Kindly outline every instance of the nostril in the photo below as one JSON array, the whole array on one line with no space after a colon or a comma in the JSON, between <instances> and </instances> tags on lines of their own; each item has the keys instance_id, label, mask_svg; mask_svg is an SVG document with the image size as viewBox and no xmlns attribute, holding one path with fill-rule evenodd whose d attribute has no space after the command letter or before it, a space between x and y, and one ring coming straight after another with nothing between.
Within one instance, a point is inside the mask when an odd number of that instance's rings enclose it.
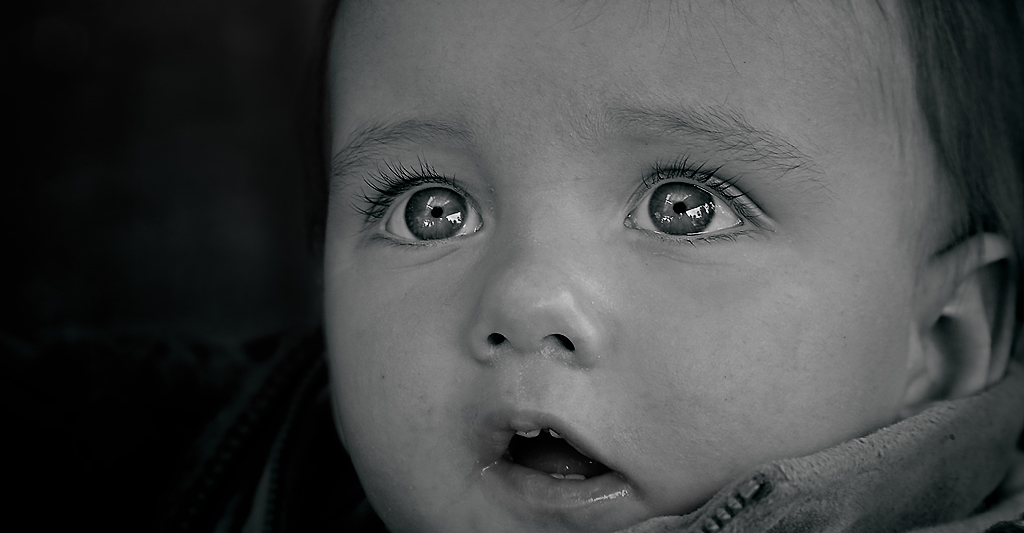
<instances>
[{"instance_id":1,"label":"nostril","mask_svg":"<svg viewBox=\"0 0 1024 533\"><path fill-rule=\"evenodd\" d=\"M564 348L569 351L574 351L575 347L571 340L565 336L561 334L554 334L553 336L562 346Z\"/></svg>"},{"instance_id":2,"label":"nostril","mask_svg":"<svg viewBox=\"0 0 1024 533\"><path fill-rule=\"evenodd\" d=\"M493 333L487 336L487 340L490 345L495 346L502 344L506 339L504 336L498 333Z\"/></svg>"}]
</instances>

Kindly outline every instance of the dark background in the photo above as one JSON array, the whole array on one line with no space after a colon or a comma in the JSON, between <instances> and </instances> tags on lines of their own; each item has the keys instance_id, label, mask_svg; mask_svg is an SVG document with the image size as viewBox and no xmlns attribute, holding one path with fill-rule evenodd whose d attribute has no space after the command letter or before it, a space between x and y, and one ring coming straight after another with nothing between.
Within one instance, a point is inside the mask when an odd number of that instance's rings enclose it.
<instances>
[{"instance_id":1,"label":"dark background","mask_svg":"<svg viewBox=\"0 0 1024 533\"><path fill-rule=\"evenodd\" d=\"M275 332L308 329L319 320L318 264L308 251L303 218L304 167L297 109L304 98L323 0L47 0L11 4L3 21L7 138L0 193L0 402L4 424L0 484L4 491L0 530L59 530L96 525L107 531L149 531L167 488L174 485L194 441L250 369L267 359L275 344L264 336ZM11 528L17 520L32 525Z\"/></svg>"},{"instance_id":2,"label":"dark background","mask_svg":"<svg viewBox=\"0 0 1024 533\"><path fill-rule=\"evenodd\" d=\"M295 118L323 0L54 0L15 3L16 16L8 16L4 35L11 41L5 78L13 120L7 122L10 135L0 205L4 263L7 269L2 320L8 330L31 331L44 327L154 328L241 337L315 321L317 279L303 234L302 169Z\"/></svg>"}]
</instances>

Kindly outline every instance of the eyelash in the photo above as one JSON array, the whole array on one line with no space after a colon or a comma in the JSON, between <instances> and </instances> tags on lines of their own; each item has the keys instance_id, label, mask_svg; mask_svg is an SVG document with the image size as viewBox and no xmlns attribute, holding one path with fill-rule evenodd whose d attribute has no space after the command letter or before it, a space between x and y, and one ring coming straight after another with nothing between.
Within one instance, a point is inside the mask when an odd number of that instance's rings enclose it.
<instances>
[{"instance_id":1,"label":"eyelash","mask_svg":"<svg viewBox=\"0 0 1024 533\"><path fill-rule=\"evenodd\" d=\"M467 196L466 192L454 178L438 174L431 165L422 159L418 159L418 167L410 168L398 163L384 162L384 169L378 168L376 173L364 178L364 184L374 192L361 191L358 195L359 203L352 207L363 216L368 225L383 219L394 202L405 193L423 184L441 184ZM640 178L644 188L634 196L634 200L638 199L660 182L671 179L685 179L712 189L728 203L741 218L764 230L771 230L764 222L764 215L760 208L734 186L738 178L724 178L717 175L721 167L705 170L705 164L693 166L686 156L667 162L657 161L648 173ZM695 237L662 236L674 242L705 242L734 241L736 237L753 233L749 230Z\"/></svg>"},{"instance_id":2,"label":"eyelash","mask_svg":"<svg viewBox=\"0 0 1024 533\"><path fill-rule=\"evenodd\" d=\"M685 179L712 189L744 220L763 230L772 230L766 223L763 211L741 191L736 186L740 178L730 178L718 176L719 166L705 171L706 164L693 165L685 155L669 162L657 161L649 174L642 176L643 190L638 192L634 199L639 199L660 182L672 179ZM699 237L668 237L672 240L711 242L722 239L731 240L735 237L750 233L741 231L727 234L715 234Z\"/></svg>"},{"instance_id":3,"label":"eyelash","mask_svg":"<svg viewBox=\"0 0 1024 533\"><path fill-rule=\"evenodd\" d=\"M440 184L448 187L464 195L466 194L454 179L439 174L426 162L419 158L418 168L412 169L397 163L384 162L384 169L378 168L376 174L363 179L366 186L370 188L375 194L362 191L358 194L359 203L354 205L354 209L364 217L367 224L383 219L391 205L404 193L422 184Z\"/></svg>"}]
</instances>

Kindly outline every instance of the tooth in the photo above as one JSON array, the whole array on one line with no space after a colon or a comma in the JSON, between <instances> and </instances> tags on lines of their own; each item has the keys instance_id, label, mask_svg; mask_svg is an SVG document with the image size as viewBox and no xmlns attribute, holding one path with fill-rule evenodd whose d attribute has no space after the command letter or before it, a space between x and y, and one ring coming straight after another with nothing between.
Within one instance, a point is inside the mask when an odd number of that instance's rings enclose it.
<instances>
[{"instance_id":1,"label":"tooth","mask_svg":"<svg viewBox=\"0 0 1024 533\"><path fill-rule=\"evenodd\" d=\"M519 430L515 433L519 436L526 437L527 435L527 433L525 431Z\"/></svg>"},{"instance_id":2,"label":"tooth","mask_svg":"<svg viewBox=\"0 0 1024 533\"><path fill-rule=\"evenodd\" d=\"M533 438L539 436L541 430L539 429L534 429L536 430L532 430L525 433L524 436L528 438Z\"/></svg>"},{"instance_id":3,"label":"tooth","mask_svg":"<svg viewBox=\"0 0 1024 533\"><path fill-rule=\"evenodd\" d=\"M587 478L583 475L579 474L568 474L564 476L564 479L569 480L584 480Z\"/></svg>"},{"instance_id":4,"label":"tooth","mask_svg":"<svg viewBox=\"0 0 1024 533\"><path fill-rule=\"evenodd\" d=\"M551 473L550 476L556 479L561 479L559 480L566 479L566 476L562 474L556 473Z\"/></svg>"},{"instance_id":5,"label":"tooth","mask_svg":"<svg viewBox=\"0 0 1024 533\"><path fill-rule=\"evenodd\" d=\"M553 437L556 438L560 439L561 437L556 431L552 429L548 429L549 434Z\"/></svg>"}]
</instances>

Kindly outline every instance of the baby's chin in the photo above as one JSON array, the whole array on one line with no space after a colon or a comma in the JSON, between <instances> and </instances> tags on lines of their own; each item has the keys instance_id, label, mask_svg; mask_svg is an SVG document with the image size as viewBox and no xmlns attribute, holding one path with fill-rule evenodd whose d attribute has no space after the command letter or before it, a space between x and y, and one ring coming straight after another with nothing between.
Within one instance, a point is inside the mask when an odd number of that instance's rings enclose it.
<instances>
[{"instance_id":1,"label":"baby's chin","mask_svg":"<svg viewBox=\"0 0 1024 533\"><path fill-rule=\"evenodd\" d=\"M626 494L613 501L589 502L579 496L587 489L582 487L566 488L549 486L543 488L539 483L533 487L541 493L524 495L516 490L485 488L454 504L438 501L436 506L420 500L420 512L382 508L380 514L391 533L506 532L596 533L620 531L656 515L641 502ZM597 486L608 482L602 481L591 486L589 490L603 490ZM555 496L557 500L542 501L542 495ZM574 501L569 506L564 501Z\"/></svg>"}]
</instances>

